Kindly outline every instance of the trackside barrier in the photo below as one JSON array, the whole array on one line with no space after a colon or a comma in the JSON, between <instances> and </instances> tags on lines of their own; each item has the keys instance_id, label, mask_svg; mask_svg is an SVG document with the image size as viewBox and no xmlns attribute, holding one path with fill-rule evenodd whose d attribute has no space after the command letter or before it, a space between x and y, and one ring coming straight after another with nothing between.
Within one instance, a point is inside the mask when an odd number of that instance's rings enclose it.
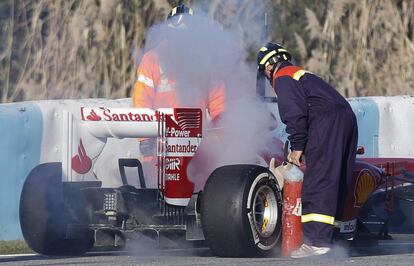
<instances>
[{"instance_id":1,"label":"trackside barrier","mask_svg":"<svg viewBox=\"0 0 414 266\"><path fill-rule=\"evenodd\" d=\"M18 208L21 189L25 178L32 168L41 163L58 161L63 162L66 152L65 147L72 147L73 158L66 158L66 171L71 173L69 180L85 181L98 179L103 182L103 186L118 186L122 184L118 168L118 158L140 158L138 143L135 139L120 139L110 138L105 141L90 135L86 130L76 130L77 136L71 140L67 139L69 127L79 128L79 110L80 106L100 107L131 107L131 99L108 100L104 99L86 99L84 100L59 100L24 102L0 105L0 127L2 135L0 139L0 171L1 175L0 198L0 240L22 239L19 225ZM414 97L408 96L396 96L394 97L366 97L349 99L352 107L357 116L359 129L359 145L366 147L364 157L414 157L414 143L412 139L414 110ZM273 131L276 136L284 140L286 136L283 124ZM280 122L276 105L271 103L270 108ZM127 176L136 176L135 169L127 169ZM133 185L139 186L139 179L127 180Z\"/></svg>"},{"instance_id":2,"label":"trackside barrier","mask_svg":"<svg viewBox=\"0 0 414 266\"><path fill-rule=\"evenodd\" d=\"M69 158L70 163L75 162L77 172L72 170L72 180L82 181L99 179L106 187L122 185L122 183L118 168L118 158L139 158L139 147L136 139L109 139L105 142L92 136L85 130L78 130L74 141L67 139L69 112L73 114L72 126L77 128L80 120L79 111L80 106L126 107L131 106L131 99L112 100L102 99L89 99L85 100L59 100L24 102L8 104L0 104L0 127L2 135L0 139L0 178L1 182L0 191L0 240L8 240L23 239L19 223L19 202L21 190L26 177L36 165L47 162L63 161L66 153L67 141L72 141L73 159ZM126 168L126 177L136 177L135 169ZM129 183L138 185L140 180L130 179Z\"/></svg>"},{"instance_id":3,"label":"trackside barrier","mask_svg":"<svg viewBox=\"0 0 414 266\"><path fill-rule=\"evenodd\" d=\"M19 201L21 189L26 177L33 167L39 164L40 160L41 141L43 132L42 123L42 114L38 106L33 103L20 103L18 104L4 104L0 106L0 130L1 134L0 143L0 179L1 183L0 188L0 240L18 239L21 235L20 228L18 223L19 219Z\"/></svg>"}]
</instances>

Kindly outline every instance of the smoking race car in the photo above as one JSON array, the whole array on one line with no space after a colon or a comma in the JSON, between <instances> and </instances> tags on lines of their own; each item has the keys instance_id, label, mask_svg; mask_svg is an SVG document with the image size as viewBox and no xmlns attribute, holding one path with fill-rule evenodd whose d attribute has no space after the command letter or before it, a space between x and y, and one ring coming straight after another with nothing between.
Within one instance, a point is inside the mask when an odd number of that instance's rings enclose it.
<instances>
[{"instance_id":1,"label":"smoking race car","mask_svg":"<svg viewBox=\"0 0 414 266\"><path fill-rule=\"evenodd\" d=\"M157 145L157 176L144 176L142 162L134 158L119 158L118 162L122 185L118 187L102 187L102 181L74 181L69 177L71 173L70 161L43 163L34 168L27 177L21 194L20 205L20 221L23 235L30 248L41 254L54 255L82 254L97 246L123 247L132 239L143 236L155 239L164 236L192 241L205 240L214 255L232 257L266 255L280 242L282 226L282 194L281 185L269 169L259 165L228 165L217 168L209 176L201 190L194 189L196 181L189 175L187 169L198 152L202 138L202 110L190 108L172 108L155 110L135 108L80 108L81 126L100 141L110 138L155 138ZM413 191L414 159L373 159L358 160L354 171L352 183L349 188L344 219L336 223L338 235L345 235L347 239L357 239L365 229L364 222L377 220L382 227L378 229L383 236L387 236L387 222L393 210L393 201L396 196L411 200L409 196ZM136 177L139 186L129 185L125 168L137 168ZM157 187L148 189L146 182L150 178L156 179ZM280 163L284 158L276 158ZM72 149L65 149L70 154Z\"/></svg>"}]
</instances>

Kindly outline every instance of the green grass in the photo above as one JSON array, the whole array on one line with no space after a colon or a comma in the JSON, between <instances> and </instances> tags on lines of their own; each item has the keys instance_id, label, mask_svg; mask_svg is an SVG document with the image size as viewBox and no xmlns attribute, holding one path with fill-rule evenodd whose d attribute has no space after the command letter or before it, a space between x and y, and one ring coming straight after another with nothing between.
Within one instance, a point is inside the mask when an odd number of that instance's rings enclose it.
<instances>
[{"instance_id":1,"label":"green grass","mask_svg":"<svg viewBox=\"0 0 414 266\"><path fill-rule=\"evenodd\" d=\"M19 240L5 241L1 240L0 243L0 253L1 255L10 254L17 254L34 253L28 246L24 240Z\"/></svg>"}]
</instances>

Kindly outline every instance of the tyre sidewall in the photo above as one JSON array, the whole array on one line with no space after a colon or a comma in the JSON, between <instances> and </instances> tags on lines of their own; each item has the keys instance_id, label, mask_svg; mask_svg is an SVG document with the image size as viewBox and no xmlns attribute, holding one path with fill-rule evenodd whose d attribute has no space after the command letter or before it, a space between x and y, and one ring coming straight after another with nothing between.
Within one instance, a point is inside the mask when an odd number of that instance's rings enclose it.
<instances>
[{"instance_id":1,"label":"tyre sidewall","mask_svg":"<svg viewBox=\"0 0 414 266\"><path fill-rule=\"evenodd\" d=\"M75 255L82 254L89 250L93 245L93 235L91 230L86 229L79 233L80 238L76 239L67 239L66 236L68 224L76 222L77 217L73 217L74 211L69 209L69 205L65 202L61 177L61 163L45 163L33 169L26 179L22 191L20 199L19 214L21 228L25 240L31 249L38 253L46 255Z\"/></svg>"},{"instance_id":2,"label":"tyre sidewall","mask_svg":"<svg viewBox=\"0 0 414 266\"><path fill-rule=\"evenodd\" d=\"M273 248L277 243L280 237L281 233L281 225L282 211L281 201L282 203L281 195L279 187L275 178L266 168L260 169L250 176L249 182L246 184L243 202L245 204L244 208L244 228L246 228L246 233L248 232L250 236L250 240L254 245L258 252L265 252ZM259 189L263 187L263 186L267 186L271 188L276 198L277 204L277 218L275 230L271 235L267 237L263 236L259 233L257 228L254 224L253 215L253 210L254 198Z\"/></svg>"}]
</instances>

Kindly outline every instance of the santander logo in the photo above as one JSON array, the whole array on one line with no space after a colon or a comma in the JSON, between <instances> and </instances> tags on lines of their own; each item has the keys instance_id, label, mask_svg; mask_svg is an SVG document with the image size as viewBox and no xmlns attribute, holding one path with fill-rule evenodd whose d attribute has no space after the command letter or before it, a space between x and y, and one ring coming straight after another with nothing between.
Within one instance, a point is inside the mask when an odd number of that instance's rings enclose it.
<instances>
[{"instance_id":1,"label":"santander logo","mask_svg":"<svg viewBox=\"0 0 414 266\"><path fill-rule=\"evenodd\" d=\"M149 110L146 108L132 108L128 109L122 108L103 108L105 107L95 108L81 107L81 119L84 121L109 121L132 122L149 122L164 121L166 116L168 116L174 119L174 114L165 114L158 111Z\"/></svg>"},{"instance_id":2,"label":"santander logo","mask_svg":"<svg viewBox=\"0 0 414 266\"><path fill-rule=\"evenodd\" d=\"M92 167L92 161L86 152L82 142L81 138L78 147L78 154L73 157L72 158L72 168L76 173L80 174L84 174L88 172Z\"/></svg>"},{"instance_id":3,"label":"santander logo","mask_svg":"<svg viewBox=\"0 0 414 266\"><path fill-rule=\"evenodd\" d=\"M86 116L87 120L94 121L100 121L101 119L102 118L98 115L96 113L94 110L91 110L90 114Z\"/></svg>"}]
</instances>

